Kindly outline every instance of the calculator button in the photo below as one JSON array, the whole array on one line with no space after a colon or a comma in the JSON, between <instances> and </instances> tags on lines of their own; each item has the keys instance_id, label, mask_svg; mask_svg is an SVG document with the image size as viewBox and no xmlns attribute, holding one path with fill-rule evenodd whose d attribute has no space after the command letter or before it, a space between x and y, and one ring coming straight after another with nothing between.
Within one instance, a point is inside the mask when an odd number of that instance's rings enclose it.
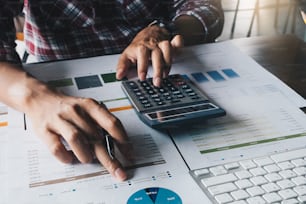
<instances>
[{"instance_id":1,"label":"calculator button","mask_svg":"<svg viewBox=\"0 0 306 204\"><path fill-rule=\"evenodd\" d=\"M159 98L155 98L154 101L156 102L160 102L163 101Z\"/></svg>"},{"instance_id":2,"label":"calculator button","mask_svg":"<svg viewBox=\"0 0 306 204\"><path fill-rule=\"evenodd\" d=\"M189 96L196 96L197 94L193 92L192 93L188 93Z\"/></svg>"},{"instance_id":3,"label":"calculator button","mask_svg":"<svg viewBox=\"0 0 306 204\"><path fill-rule=\"evenodd\" d=\"M160 106L166 104L164 102L160 101L160 102L155 103Z\"/></svg>"},{"instance_id":4,"label":"calculator button","mask_svg":"<svg viewBox=\"0 0 306 204\"><path fill-rule=\"evenodd\" d=\"M143 104L146 104L151 103L147 100L141 100L140 102Z\"/></svg>"},{"instance_id":5,"label":"calculator button","mask_svg":"<svg viewBox=\"0 0 306 204\"><path fill-rule=\"evenodd\" d=\"M193 90L189 88L190 89L186 89L185 92L188 93L193 93L194 91Z\"/></svg>"},{"instance_id":6,"label":"calculator button","mask_svg":"<svg viewBox=\"0 0 306 204\"><path fill-rule=\"evenodd\" d=\"M148 103L147 104L143 104L144 109L145 108L149 108L152 107L152 104Z\"/></svg>"},{"instance_id":7,"label":"calculator button","mask_svg":"<svg viewBox=\"0 0 306 204\"><path fill-rule=\"evenodd\" d=\"M138 88L138 87L137 83L133 81L129 81L128 84L129 87L133 89L134 88Z\"/></svg>"},{"instance_id":8,"label":"calculator button","mask_svg":"<svg viewBox=\"0 0 306 204\"><path fill-rule=\"evenodd\" d=\"M151 95L151 98L156 99L154 98L159 98L160 96L158 94L155 94Z\"/></svg>"}]
</instances>

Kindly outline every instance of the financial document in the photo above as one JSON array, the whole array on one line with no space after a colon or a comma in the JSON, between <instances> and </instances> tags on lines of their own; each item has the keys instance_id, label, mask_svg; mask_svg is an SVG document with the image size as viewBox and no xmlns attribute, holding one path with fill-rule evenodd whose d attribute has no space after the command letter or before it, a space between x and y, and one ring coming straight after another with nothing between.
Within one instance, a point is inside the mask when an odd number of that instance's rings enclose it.
<instances>
[{"instance_id":1,"label":"financial document","mask_svg":"<svg viewBox=\"0 0 306 204\"><path fill-rule=\"evenodd\" d=\"M228 112L225 117L213 119L206 121L200 121L192 126L180 127L163 131L154 130L142 123L137 116L115 77L115 71L118 55L107 56L85 59L26 65L26 70L43 81L70 95L93 98L104 103L108 109L122 121L133 144L135 160L131 162L125 161L117 150L116 154L130 174L130 179L124 182L118 182L112 178L104 168L97 161L90 164L63 164L59 162L51 155L46 147L38 138L32 130L30 121L24 114L14 111L9 111L8 117L9 121L7 147L7 184L5 200L9 203L74 203L111 204L115 203L140 204L168 203L173 204L188 204L209 203L208 199L189 174L190 170L224 162L234 161L239 158L271 151L284 151L289 148L305 143L306 123L304 114L298 109L305 106L305 100L282 82L269 73L229 42L224 42L184 48L175 59L171 73L178 73L190 79L206 93L209 97ZM135 70L127 78L136 78ZM152 68L147 75L152 76Z\"/></svg>"},{"instance_id":2,"label":"financial document","mask_svg":"<svg viewBox=\"0 0 306 204\"><path fill-rule=\"evenodd\" d=\"M32 130L30 120L21 113L11 110L9 116L12 123L9 127L10 132L9 153L9 164L8 171L13 173L9 173L8 180L11 181L7 199L11 203L103 203L107 204L120 203L134 204L139 203L193 203L195 196L199 202L204 203L208 201L201 190L189 175L189 170L167 133L151 129L140 121L120 87L121 83L115 80L113 72L107 72L103 69L92 68L74 76L69 72L70 79L65 76L54 77L49 80L45 78L47 83L51 83L60 90L80 96L87 96L103 102L109 110L121 120L133 145L133 162L125 160L123 155L116 151L116 155L130 175L130 179L124 182L117 182L97 161L90 164L62 164L52 156L45 145L39 139ZM73 79L72 83L68 84L67 81ZM98 81L92 80L98 76ZM89 79L83 79L89 75ZM18 168L19 172L13 171ZM18 151L13 147L18 147Z\"/></svg>"}]
</instances>

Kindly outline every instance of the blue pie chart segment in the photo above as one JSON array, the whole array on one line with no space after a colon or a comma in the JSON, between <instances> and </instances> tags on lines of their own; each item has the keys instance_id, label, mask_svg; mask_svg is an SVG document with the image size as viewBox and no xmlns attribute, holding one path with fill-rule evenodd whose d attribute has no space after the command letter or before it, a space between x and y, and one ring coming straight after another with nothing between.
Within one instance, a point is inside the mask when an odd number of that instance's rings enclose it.
<instances>
[{"instance_id":1,"label":"blue pie chart segment","mask_svg":"<svg viewBox=\"0 0 306 204\"><path fill-rule=\"evenodd\" d=\"M174 192L168 189L162 188L155 188L154 187L150 188L142 189L136 192L128 199L127 204L182 204L182 201L180 197Z\"/></svg>"}]
</instances>

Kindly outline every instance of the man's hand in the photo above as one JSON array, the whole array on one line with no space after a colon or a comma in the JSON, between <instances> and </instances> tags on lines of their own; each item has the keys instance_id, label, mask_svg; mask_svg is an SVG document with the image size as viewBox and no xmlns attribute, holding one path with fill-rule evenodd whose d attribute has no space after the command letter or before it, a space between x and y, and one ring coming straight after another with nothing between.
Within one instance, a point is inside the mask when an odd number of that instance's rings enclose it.
<instances>
[{"instance_id":1,"label":"man's hand","mask_svg":"<svg viewBox=\"0 0 306 204\"><path fill-rule=\"evenodd\" d=\"M45 87L44 93L38 93L33 98L29 104L29 108L26 114L31 120L34 129L36 133L47 145L51 152L56 158L65 163L71 163L75 157L82 163L88 163L92 161L95 156L108 171L115 177L120 180L125 180L127 176L118 160L109 156L105 147L103 131L101 128L105 129L113 138L116 144L123 153L123 155L127 154L129 147L128 138L124 129L120 121L107 110L105 106L100 104L92 99L71 97ZM67 151L61 140L63 139L68 143L72 151ZM39 88L39 90L44 90Z\"/></svg>"},{"instance_id":2,"label":"man's hand","mask_svg":"<svg viewBox=\"0 0 306 204\"><path fill-rule=\"evenodd\" d=\"M136 65L137 67L138 76L140 80L145 80L147 73L148 67L151 60L154 71L153 79L153 83L156 87L161 85L161 79L165 77L169 74L172 62L173 52L177 49L183 46L183 40L181 35L176 35L171 39L172 36L170 34L167 30L156 25L152 25L154 26L149 26L140 31L135 37L129 46L124 50L119 59L117 70L117 78L121 79L127 74L128 70L131 66Z\"/></svg>"},{"instance_id":3,"label":"man's hand","mask_svg":"<svg viewBox=\"0 0 306 204\"><path fill-rule=\"evenodd\" d=\"M127 176L120 163L116 158L112 159L108 153L105 146L105 140L102 129L108 132L123 155L130 155L131 145L128 140L127 135L120 121L107 110L105 106L92 99L68 96L50 87L29 75L20 68L10 63L0 63L0 87L6 87L0 94L0 101L21 112L24 112L30 120L35 132L47 145L53 155L61 161L67 163L71 163L76 159L83 163L87 163L92 161L95 156L107 170L115 177L120 180L125 180ZM72 151L66 149L62 142L63 138L67 142Z\"/></svg>"}]
</instances>

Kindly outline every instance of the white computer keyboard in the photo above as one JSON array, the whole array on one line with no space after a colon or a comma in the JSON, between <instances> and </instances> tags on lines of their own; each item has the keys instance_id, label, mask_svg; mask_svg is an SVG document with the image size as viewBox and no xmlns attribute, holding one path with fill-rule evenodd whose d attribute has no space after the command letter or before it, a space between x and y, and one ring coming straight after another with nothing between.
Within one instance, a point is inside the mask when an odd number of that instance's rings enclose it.
<instances>
[{"instance_id":1,"label":"white computer keyboard","mask_svg":"<svg viewBox=\"0 0 306 204\"><path fill-rule=\"evenodd\" d=\"M267 203L306 203L306 148L294 150L263 157L239 161L222 165L216 166L193 170L190 172L192 176L212 201L214 203L224 203L247 204L252 203L256 204Z\"/></svg>"}]
</instances>

